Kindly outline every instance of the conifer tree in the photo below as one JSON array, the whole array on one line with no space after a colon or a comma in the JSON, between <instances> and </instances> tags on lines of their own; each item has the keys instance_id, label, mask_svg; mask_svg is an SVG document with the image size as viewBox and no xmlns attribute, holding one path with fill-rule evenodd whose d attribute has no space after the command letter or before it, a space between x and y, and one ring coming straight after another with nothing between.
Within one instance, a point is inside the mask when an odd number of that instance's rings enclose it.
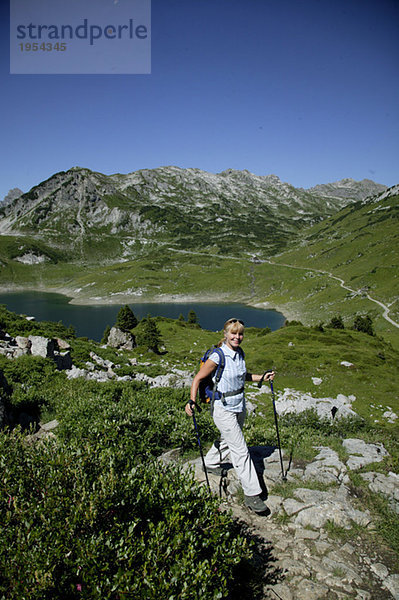
<instances>
[{"instance_id":1,"label":"conifer tree","mask_svg":"<svg viewBox=\"0 0 399 600\"><path fill-rule=\"evenodd\" d=\"M370 316L369 315L363 316L359 315L355 317L355 318L353 326L353 329L367 334L373 336L375 335L372 324L372 320Z\"/></svg>"},{"instance_id":2,"label":"conifer tree","mask_svg":"<svg viewBox=\"0 0 399 600\"><path fill-rule=\"evenodd\" d=\"M156 324L155 320L149 315L147 317L143 318L140 324L139 330L136 336L137 345L147 347L147 349L159 354L159 345L162 341L161 334Z\"/></svg>"},{"instance_id":3,"label":"conifer tree","mask_svg":"<svg viewBox=\"0 0 399 600\"><path fill-rule=\"evenodd\" d=\"M342 318L339 314L338 316L333 317L328 325L328 327L336 329L343 329L345 328L344 325Z\"/></svg>"},{"instance_id":4,"label":"conifer tree","mask_svg":"<svg viewBox=\"0 0 399 600\"><path fill-rule=\"evenodd\" d=\"M197 316L194 310L190 310L188 314L187 322L190 324L195 324L199 321L197 321Z\"/></svg>"},{"instance_id":5,"label":"conifer tree","mask_svg":"<svg viewBox=\"0 0 399 600\"><path fill-rule=\"evenodd\" d=\"M116 321L116 327L120 329L120 330L124 332L128 332L132 329L136 327L138 323L138 321L133 312L127 304L119 310Z\"/></svg>"}]
</instances>

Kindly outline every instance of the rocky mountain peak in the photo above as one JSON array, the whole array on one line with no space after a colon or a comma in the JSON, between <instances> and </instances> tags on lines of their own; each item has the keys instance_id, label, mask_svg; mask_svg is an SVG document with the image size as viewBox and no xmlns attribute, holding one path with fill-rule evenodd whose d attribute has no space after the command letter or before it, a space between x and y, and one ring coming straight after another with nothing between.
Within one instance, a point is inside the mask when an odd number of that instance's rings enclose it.
<instances>
[{"instance_id":1,"label":"rocky mountain peak","mask_svg":"<svg viewBox=\"0 0 399 600\"><path fill-rule=\"evenodd\" d=\"M376 195L386 190L386 186L368 179L364 179L360 181L356 181L351 178L346 178L335 182L326 184L320 184L308 189L308 192L324 197L339 199L350 201L356 201L363 200L368 196Z\"/></svg>"},{"instance_id":2,"label":"rocky mountain peak","mask_svg":"<svg viewBox=\"0 0 399 600\"><path fill-rule=\"evenodd\" d=\"M303 227L324 219L349 203L364 198L372 193L384 191L386 187L367 181L359 182L349 179L304 190L283 182L274 174L264 176L256 175L247 170L228 169L218 174L211 173L194 168L184 169L173 165L150 169L144 169L126 174L105 175L77 165L66 172L57 173L0 208L0 232L28 234L41 237L45 231L46 239L52 238L54 245L81 246L83 239L89 247L91 238L97 240L117 235L128 238L124 243L125 253L138 240L142 243L170 244L179 248L199 248L220 247L220 251L231 253L253 252L258 249L279 250Z\"/></svg>"},{"instance_id":3,"label":"rocky mountain peak","mask_svg":"<svg viewBox=\"0 0 399 600\"><path fill-rule=\"evenodd\" d=\"M10 203L14 200L19 197L23 194L22 190L18 188L11 188L3 200L3 205L9 204Z\"/></svg>"}]
</instances>

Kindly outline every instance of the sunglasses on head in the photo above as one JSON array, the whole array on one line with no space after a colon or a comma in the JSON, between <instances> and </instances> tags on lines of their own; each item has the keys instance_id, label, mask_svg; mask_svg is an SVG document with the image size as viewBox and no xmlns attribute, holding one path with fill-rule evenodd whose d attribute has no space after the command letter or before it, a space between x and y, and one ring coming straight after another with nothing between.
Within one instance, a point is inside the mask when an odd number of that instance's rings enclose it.
<instances>
[{"instance_id":1,"label":"sunglasses on head","mask_svg":"<svg viewBox=\"0 0 399 600\"><path fill-rule=\"evenodd\" d=\"M238 322L239 323L243 325L244 327L244 321L240 320L241 319L232 318L230 319L226 322L230 324Z\"/></svg>"}]
</instances>

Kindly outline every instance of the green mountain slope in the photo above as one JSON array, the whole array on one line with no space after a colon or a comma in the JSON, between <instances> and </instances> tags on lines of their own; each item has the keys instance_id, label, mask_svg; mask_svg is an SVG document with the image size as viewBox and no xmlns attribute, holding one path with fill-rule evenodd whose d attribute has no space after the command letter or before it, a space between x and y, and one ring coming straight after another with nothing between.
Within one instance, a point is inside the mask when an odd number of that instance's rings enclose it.
<instances>
[{"instance_id":1,"label":"green mountain slope","mask_svg":"<svg viewBox=\"0 0 399 600\"><path fill-rule=\"evenodd\" d=\"M278 265L284 269L281 273L282 278L290 290L289 296L292 303L307 305L304 312L314 320L318 318L322 320L339 312L348 317L360 312L368 312L379 319L383 312L383 307L370 301L371 298L386 305L393 320L399 321L399 308L398 304L399 292L399 200L397 186L378 197L349 205L332 217L304 231L287 251L273 258L274 268ZM385 320L383 329L394 332L396 328ZM336 278L329 277L328 272ZM339 279L343 280L343 288ZM276 292L272 297L277 297Z\"/></svg>"},{"instance_id":2,"label":"green mountain slope","mask_svg":"<svg viewBox=\"0 0 399 600\"><path fill-rule=\"evenodd\" d=\"M281 250L303 227L321 220L349 202L385 188L377 183L344 180L346 195L342 196L342 182L329 185L337 189L337 196L333 197L330 187L312 192L295 188L273 175L262 177L243 171L228 170L218 174L207 173L198 169L182 169L175 167L163 167L156 169L108 176L81 168L74 168L66 172L57 173L28 192L0 207L0 234L27 235L40 239L46 243L68 251L75 259L101 262L135 258L153 247L170 247L181 250L197 250L244 257L248 252L265 255Z\"/></svg>"}]
</instances>

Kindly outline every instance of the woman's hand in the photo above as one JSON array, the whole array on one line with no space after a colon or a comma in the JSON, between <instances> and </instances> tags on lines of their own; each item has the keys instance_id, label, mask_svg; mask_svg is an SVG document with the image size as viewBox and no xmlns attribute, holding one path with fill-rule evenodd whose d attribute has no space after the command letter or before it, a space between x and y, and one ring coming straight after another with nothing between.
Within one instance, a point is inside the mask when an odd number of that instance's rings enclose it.
<instances>
[{"instance_id":1,"label":"woman's hand","mask_svg":"<svg viewBox=\"0 0 399 600\"><path fill-rule=\"evenodd\" d=\"M266 374L264 379L267 381L273 381L275 376L275 371L271 371L267 373Z\"/></svg>"},{"instance_id":2,"label":"woman's hand","mask_svg":"<svg viewBox=\"0 0 399 600\"><path fill-rule=\"evenodd\" d=\"M196 375L193 380L190 392L190 400L185 407L185 411L189 417L193 417L193 408L196 409L200 412L201 410L200 406L196 404L195 400L192 400L192 398L196 398L199 386L200 381L211 375L217 367L216 363L209 359L208 359Z\"/></svg>"},{"instance_id":3,"label":"woman's hand","mask_svg":"<svg viewBox=\"0 0 399 600\"><path fill-rule=\"evenodd\" d=\"M197 408L196 405L196 403L192 400L190 400L185 406L185 411L188 416L192 417L194 413L194 409Z\"/></svg>"},{"instance_id":4,"label":"woman's hand","mask_svg":"<svg viewBox=\"0 0 399 600\"><path fill-rule=\"evenodd\" d=\"M273 381L273 380L275 376L275 371L273 370L268 370L262 375L258 375L247 373L246 379L248 379L252 381L258 382L258 388L261 388L263 381Z\"/></svg>"}]
</instances>

